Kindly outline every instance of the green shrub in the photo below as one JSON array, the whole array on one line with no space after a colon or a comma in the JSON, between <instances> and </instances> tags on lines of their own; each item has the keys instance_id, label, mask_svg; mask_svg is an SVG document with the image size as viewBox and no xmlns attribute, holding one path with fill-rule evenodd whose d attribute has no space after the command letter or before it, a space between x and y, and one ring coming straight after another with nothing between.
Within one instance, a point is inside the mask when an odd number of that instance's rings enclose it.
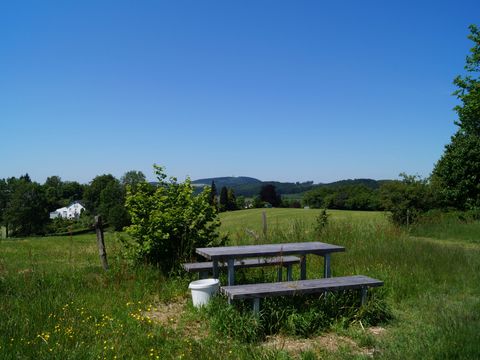
<instances>
[{"instance_id":1,"label":"green shrub","mask_svg":"<svg viewBox=\"0 0 480 360\"><path fill-rule=\"evenodd\" d=\"M58 217L50 221L46 228L48 234L62 234L77 233L80 231L86 231L93 230L93 218L84 211L83 211L78 219L69 219Z\"/></svg>"},{"instance_id":2,"label":"green shrub","mask_svg":"<svg viewBox=\"0 0 480 360\"><path fill-rule=\"evenodd\" d=\"M403 177L402 181L394 181L383 184L380 190L383 206L387 210L391 212L391 219L395 225L409 225L417 221L418 217L424 212L429 210L435 207L436 203L435 193L430 185L427 181L417 176L410 176L403 173L399 175Z\"/></svg>"},{"instance_id":3,"label":"green shrub","mask_svg":"<svg viewBox=\"0 0 480 360\"><path fill-rule=\"evenodd\" d=\"M132 224L125 229L132 236L123 238L127 257L135 261L144 261L158 265L166 272L170 271L182 261L193 257L195 253L195 248L218 244L219 238L216 231L220 223L215 209L210 203L210 191L206 190L198 195L194 195L194 190L188 177L184 183L178 183L176 179L172 177L167 181L162 167L154 166L159 183L154 189L146 183L138 184L134 194L127 187L126 207L131 217Z\"/></svg>"},{"instance_id":4,"label":"green shrub","mask_svg":"<svg viewBox=\"0 0 480 360\"><path fill-rule=\"evenodd\" d=\"M328 224L328 215L325 208L323 209L322 209L319 215L318 215L316 219L315 230L318 234L321 234L324 230Z\"/></svg>"}]
</instances>

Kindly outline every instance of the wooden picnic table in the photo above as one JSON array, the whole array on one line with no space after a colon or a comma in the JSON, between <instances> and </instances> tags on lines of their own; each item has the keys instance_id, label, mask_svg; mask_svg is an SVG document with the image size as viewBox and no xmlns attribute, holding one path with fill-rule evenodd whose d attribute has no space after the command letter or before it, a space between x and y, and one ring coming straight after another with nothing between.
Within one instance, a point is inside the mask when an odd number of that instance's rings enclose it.
<instances>
[{"instance_id":1,"label":"wooden picnic table","mask_svg":"<svg viewBox=\"0 0 480 360\"><path fill-rule=\"evenodd\" d=\"M345 247L319 242L304 242L300 243L292 243L270 244L256 245L197 248L195 252L213 262L213 274L214 278L218 278L218 262L226 262L228 271L228 286L234 285L234 263L236 259L259 257L280 257L288 255L299 255L301 260L300 263L300 276L301 280L306 280L306 254L312 254L324 257L324 278L331 277L330 260L330 254L336 252L341 252L345 251Z\"/></svg>"}]
</instances>

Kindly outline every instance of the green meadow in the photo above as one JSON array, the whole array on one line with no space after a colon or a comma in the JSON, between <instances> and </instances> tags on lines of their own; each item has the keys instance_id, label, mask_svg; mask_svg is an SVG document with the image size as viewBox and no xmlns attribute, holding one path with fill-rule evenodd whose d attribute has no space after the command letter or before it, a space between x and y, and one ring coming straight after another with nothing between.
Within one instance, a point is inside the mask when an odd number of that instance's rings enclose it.
<instances>
[{"instance_id":1,"label":"green meadow","mask_svg":"<svg viewBox=\"0 0 480 360\"><path fill-rule=\"evenodd\" d=\"M194 277L179 271L166 277L149 265L132 267L121 257L121 233L107 232L105 238L110 269L106 273L101 268L94 234L59 237L47 237L0 240L0 358L7 359L255 359L480 359L480 235L478 222L464 222L445 219L406 230L391 226L385 213L377 212L328 211L327 225L318 230L319 209L252 209L221 214L221 233L227 236L230 244L306 241L320 241L346 246L346 252L332 255L332 276L362 274L383 280L384 287L369 294L369 314L388 313L388 317L372 319L353 306L357 294L322 298L319 309L327 315L310 312L306 313L325 320L323 327L314 326L316 322L291 312L279 332L271 331L284 315L273 314L274 302L265 306L267 313L257 320L247 311L238 311L226 305L224 299L218 298L206 309L197 310L191 306L188 284ZM308 258L308 278L321 277L323 259L312 256ZM240 273L245 279L274 277L275 271L253 269ZM267 220L267 230L264 235L263 211Z\"/></svg>"}]
</instances>

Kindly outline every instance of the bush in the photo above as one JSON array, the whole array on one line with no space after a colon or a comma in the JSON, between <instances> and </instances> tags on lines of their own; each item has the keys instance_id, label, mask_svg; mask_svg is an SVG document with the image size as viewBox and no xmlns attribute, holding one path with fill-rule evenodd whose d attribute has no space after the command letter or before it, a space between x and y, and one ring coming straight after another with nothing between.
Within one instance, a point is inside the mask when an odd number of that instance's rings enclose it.
<instances>
[{"instance_id":1,"label":"bush","mask_svg":"<svg viewBox=\"0 0 480 360\"><path fill-rule=\"evenodd\" d=\"M391 212L391 219L395 225L409 225L417 221L420 215L425 212L434 208L436 204L435 192L427 181L416 176L411 176L404 174L399 175L403 177L403 181L393 181L382 185L380 192L384 208Z\"/></svg>"},{"instance_id":2,"label":"bush","mask_svg":"<svg viewBox=\"0 0 480 360\"><path fill-rule=\"evenodd\" d=\"M78 219L68 219L60 217L51 220L47 227L47 234L59 234L78 233L78 231L88 231L93 230L93 218L84 211L83 210Z\"/></svg>"},{"instance_id":3,"label":"bush","mask_svg":"<svg viewBox=\"0 0 480 360\"><path fill-rule=\"evenodd\" d=\"M328 224L328 215L325 208L323 209L322 209L320 213L317 217L316 219L315 230L318 234L322 234L322 233L327 226Z\"/></svg>"},{"instance_id":4,"label":"bush","mask_svg":"<svg viewBox=\"0 0 480 360\"><path fill-rule=\"evenodd\" d=\"M126 207L131 217L132 224L125 229L132 236L123 238L127 257L134 261L146 262L158 265L165 272L171 271L182 261L192 258L195 254L195 248L220 244L216 230L220 224L216 210L210 203L210 192L208 188L195 197L193 187L189 178L183 183L178 183L176 179L172 177L167 181L162 167L154 166L159 183L157 187L153 188L146 183L138 184L134 194L127 188Z\"/></svg>"}]
</instances>

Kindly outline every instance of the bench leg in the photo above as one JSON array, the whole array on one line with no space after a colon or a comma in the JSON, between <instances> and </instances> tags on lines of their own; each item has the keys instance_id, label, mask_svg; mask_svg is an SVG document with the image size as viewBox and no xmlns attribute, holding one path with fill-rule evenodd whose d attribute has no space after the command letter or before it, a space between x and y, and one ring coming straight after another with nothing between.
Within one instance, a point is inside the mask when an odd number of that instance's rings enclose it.
<instances>
[{"instance_id":1,"label":"bench leg","mask_svg":"<svg viewBox=\"0 0 480 360\"><path fill-rule=\"evenodd\" d=\"M367 287L362 287L361 290L361 304L362 306L366 304L367 298Z\"/></svg>"},{"instance_id":2,"label":"bench leg","mask_svg":"<svg viewBox=\"0 0 480 360\"><path fill-rule=\"evenodd\" d=\"M212 267L213 273L213 278L218 279L219 276L218 261L217 259L212 259L212 263L213 263Z\"/></svg>"},{"instance_id":3,"label":"bench leg","mask_svg":"<svg viewBox=\"0 0 480 360\"><path fill-rule=\"evenodd\" d=\"M257 316L259 315L260 307L260 298L254 298L253 301L253 313Z\"/></svg>"},{"instance_id":4,"label":"bench leg","mask_svg":"<svg viewBox=\"0 0 480 360\"><path fill-rule=\"evenodd\" d=\"M284 281L283 280L283 267L280 265L278 268L278 282Z\"/></svg>"},{"instance_id":5,"label":"bench leg","mask_svg":"<svg viewBox=\"0 0 480 360\"><path fill-rule=\"evenodd\" d=\"M293 280L292 273L292 265L290 264L288 265L287 266L287 281L291 281Z\"/></svg>"},{"instance_id":6,"label":"bench leg","mask_svg":"<svg viewBox=\"0 0 480 360\"><path fill-rule=\"evenodd\" d=\"M300 264L300 278L301 280L305 280L306 278L306 255L302 255L301 257Z\"/></svg>"},{"instance_id":7,"label":"bench leg","mask_svg":"<svg viewBox=\"0 0 480 360\"><path fill-rule=\"evenodd\" d=\"M230 286L234 285L234 260L232 257L230 260L229 258L227 262L228 266L228 286Z\"/></svg>"},{"instance_id":8,"label":"bench leg","mask_svg":"<svg viewBox=\"0 0 480 360\"><path fill-rule=\"evenodd\" d=\"M324 257L324 278L330 278L331 276L330 258L330 254L325 254Z\"/></svg>"}]
</instances>

